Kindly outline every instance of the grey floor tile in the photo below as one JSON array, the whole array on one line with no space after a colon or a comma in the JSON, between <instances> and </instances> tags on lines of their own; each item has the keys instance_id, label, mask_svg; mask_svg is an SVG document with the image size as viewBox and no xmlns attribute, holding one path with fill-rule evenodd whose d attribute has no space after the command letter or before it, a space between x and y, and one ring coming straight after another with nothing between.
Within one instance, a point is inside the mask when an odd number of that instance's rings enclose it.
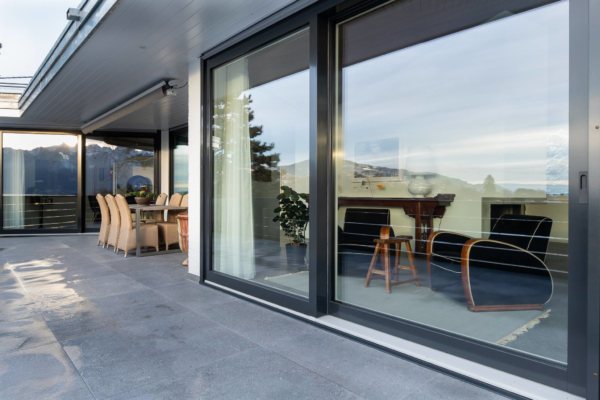
<instances>
[{"instance_id":1,"label":"grey floor tile","mask_svg":"<svg viewBox=\"0 0 600 400\"><path fill-rule=\"evenodd\" d=\"M25 316L38 311L38 306L28 295L27 291L22 288L17 288L13 289L8 289L0 292L0 316L6 316L13 315Z\"/></svg>"},{"instance_id":2,"label":"grey floor tile","mask_svg":"<svg viewBox=\"0 0 600 400\"><path fill-rule=\"evenodd\" d=\"M112 275L55 283L51 283L47 285L34 288L34 290L28 290L30 297L38 303L42 309L66 305L75 302L137 291L148 289L145 286L128 277L121 274L112 274Z\"/></svg>"},{"instance_id":3,"label":"grey floor tile","mask_svg":"<svg viewBox=\"0 0 600 400\"><path fill-rule=\"evenodd\" d=\"M71 281L118 274L114 270L100 263L95 262L87 259L87 263L82 264L55 265L42 268L33 268L29 270L21 269L15 270L24 286L30 291L32 287L41 286L45 286L56 283L66 283Z\"/></svg>"},{"instance_id":4,"label":"grey floor tile","mask_svg":"<svg viewBox=\"0 0 600 400\"><path fill-rule=\"evenodd\" d=\"M175 379L190 371L218 360L255 347L255 344L232 332L192 312L161 319L109 332L105 332L63 342L65 350L97 398L106 398L138 386L164 379Z\"/></svg>"},{"instance_id":5,"label":"grey floor tile","mask_svg":"<svg viewBox=\"0 0 600 400\"><path fill-rule=\"evenodd\" d=\"M505 400L508 398L492 392L448 376L439 374L436 378L432 380L426 385L406 398L412 400L463 400L467 399L488 400Z\"/></svg>"},{"instance_id":6,"label":"grey floor tile","mask_svg":"<svg viewBox=\"0 0 600 400\"><path fill-rule=\"evenodd\" d=\"M67 356L59 344L51 344L0 356L0 399L22 400L41 399L80 400L93 399L92 395Z\"/></svg>"},{"instance_id":7,"label":"grey floor tile","mask_svg":"<svg viewBox=\"0 0 600 400\"><path fill-rule=\"evenodd\" d=\"M18 280L16 275L9 269L4 269L0 264L0 291L17 289L22 287Z\"/></svg>"},{"instance_id":8,"label":"grey floor tile","mask_svg":"<svg viewBox=\"0 0 600 400\"><path fill-rule=\"evenodd\" d=\"M299 364L368 399L388 399L392 398L403 399L425 386L436 377L439 373L339 336L319 329L315 329L295 336L269 342L266 347Z\"/></svg>"},{"instance_id":9,"label":"grey floor tile","mask_svg":"<svg viewBox=\"0 0 600 400\"><path fill-rule=\"evenodd\" d=\"M123 272L123 274L148 287L153 288L153 289L172 285L178 283L183 283L187 281L187 271L170 268L164 268L159 266L155 268L142 267L132 272Z\"/></svg>"},{"instance_id":10,"label":"grey floor tile","mask_svg":"<svg viewBox=\"0 0 600 400\"><path fill-rule=\"evenodd\" d=\"M56 343L57 341L54 335L47 325L42 316L38 313L26 314L28 313L20 313L9 316L0 316L0 354L4 354L15 351L23 350L52 343Z\"/></svg>"},{"instance_id":11,"label":"grey floor tile","mask_svg":"<svg viewBox=\"0 0 600 400\"><path fill-rule=\"evenodd\" d=\"M308 399L312 400L325 399L346 399L361 400L359 396L317 375L278 355L261 348L256 348L221 360L186 374L183 378L172 381L161 381L123 393L113 398L113 400L138 399L158 400L175 399L218 399L222 400L265 399Z\"/></svg>"},{"instance_id":12,"label":"grey floor tile","mask_svg":"<svg viewBox=\"0 0 600 400\"><path fill-rule=\"evenodd\" d=\"M44 309L42 313L48 325L59 341L84 336L97 332L111 330L151 320L188 312L188 309L150 289L93 299L88 299L78 302L71 303L65 306Z\"/></svg>"},{"instance_id":13,"label":"grey floor tile","mask_svg":"<svg viewBox=\"0 0 600 400\"><path fill-rule=\"evenodd\" d=\"M216 306L229 303L242 301L235 297L217 290L198 283L187 280L187 281L155 289L156 291L177 302L195 311L209 310Z\"/></svg>"},{"instance_id":14,"label":"grey floor tile","mask_svg":"<svg viewBox=\"0 0 600 400\"><path fill-rule=\"evenodd\" d=\"M210 308L194 310L199 313L240 334L260 344L266 344L286 338L293 337L303 332L316 330L319 329L303 322L245 301L239 301L223 304L215 305Z\"/></svg>"}]
</instances>

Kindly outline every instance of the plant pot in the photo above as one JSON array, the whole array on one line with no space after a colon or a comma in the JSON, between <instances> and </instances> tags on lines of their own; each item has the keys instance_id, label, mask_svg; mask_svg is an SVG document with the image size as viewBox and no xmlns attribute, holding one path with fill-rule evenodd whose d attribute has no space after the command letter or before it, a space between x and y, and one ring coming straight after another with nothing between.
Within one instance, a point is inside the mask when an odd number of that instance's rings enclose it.
<instances>
[{"instance_id":1,"label":"plant pot","mask_svg":"<svg viewBox=\"0 0 600 400\"><path fill-rule=\"evenodd\" d=\"M307 249L307 244L301 244L297 246L288 243L286 246L286 251L287 261L288 267L295 267L302 271L307 269L305 262L306 253Z\"/></svg>"},{"instance_id":2,"label":"plant pot","mask_svg":"<svg viewBox=\"0 0 600 400\"><path fill-rule=\"evenodd\" d=\"M135 197L135 200L138 205L148 205L151 203L152 199L151 197Z\"/></svg>"}]
</instances>

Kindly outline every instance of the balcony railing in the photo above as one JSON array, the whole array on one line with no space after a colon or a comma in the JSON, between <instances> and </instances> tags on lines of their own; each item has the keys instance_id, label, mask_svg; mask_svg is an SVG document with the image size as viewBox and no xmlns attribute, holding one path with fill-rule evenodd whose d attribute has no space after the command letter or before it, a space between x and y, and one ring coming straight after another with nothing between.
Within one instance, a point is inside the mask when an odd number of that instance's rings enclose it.
<instances>
[{"instance_id":1,"label":"balcony railing","mask_svg":"<svg viewBox=\"0 0 600 400\"><path fill-rule=\"evenodd\" d=\"M9 230L32 229L77 229L77 196L73 195L65 196L39 195L5 195L3 198L3 230Z\"/></svg>"}]
</instances>

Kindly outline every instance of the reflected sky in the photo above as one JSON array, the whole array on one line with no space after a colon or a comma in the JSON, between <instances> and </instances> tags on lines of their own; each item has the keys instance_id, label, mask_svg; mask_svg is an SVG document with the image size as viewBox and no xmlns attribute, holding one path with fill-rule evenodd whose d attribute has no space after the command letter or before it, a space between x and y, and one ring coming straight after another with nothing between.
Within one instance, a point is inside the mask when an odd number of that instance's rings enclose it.
<instances>
[{"instance_id":1,"label":"reflected sky","mask_svg":"<svg viewBox=\"0 0 600 400\"><path fill-rule=\"evenodd\" d=\"M354 162L356 145L366 140L380 140L393 137L400 137L400 160L405 160L408 148L425 143L432 147L435 172L473 184L482 183L488 174L493 175L498 184L544 184L548 179L565 185L567 177L568 103L568 2L562 2L500 20L362 62L343 69L342 103L343 158Z\"/></svg>"},{"instance_id":2,"label":"reflected sky","mask_svg":"<svg viewBox=\"0 0 600 400\"><path fill-rule=\"evenodd\" d=\"M305 70L278 80L256 87L244 92L244 95L251 95L252 102L250 106L254 113L255 118L251 123L255 126L263 125L263 134L256 138L262 142L275 143L274 153L280 153L280 166L292 165L309 159L309 71Z\"/></svg>"},{"instance_id":3,"label":"reflected sky","mask_svg":"<svg viewBox=\"0 0 600 400\"><path fill-rule=\"evenodd\" d=\"M59 135L37 134L29 134L3 133L3 147L22 150L31 150L42 147L42 148L56 146L63 144L65 144L70 147L73 147L77 145L78 138L74 135Z\"/></svg>"}]
</instances>

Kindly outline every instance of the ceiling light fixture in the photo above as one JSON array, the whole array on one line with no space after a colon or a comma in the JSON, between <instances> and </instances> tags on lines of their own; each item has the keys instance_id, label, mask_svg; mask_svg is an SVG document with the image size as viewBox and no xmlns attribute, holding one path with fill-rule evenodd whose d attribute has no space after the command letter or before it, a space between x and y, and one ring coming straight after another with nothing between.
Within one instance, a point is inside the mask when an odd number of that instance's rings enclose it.
<instances>
[{"instance_id":1,"label":"ceiling light fixture","mask_svg":"<svg viewBox=\"0 0 600 400\"><path fill-rule=\"evenodd\" d=\"M136 96L83 125L81 129L84 134L92 132L144 107L168 96L176 96L176 89L175 85L179 82L176 80L162 81Z\"/></svg>"}]
</instances>

